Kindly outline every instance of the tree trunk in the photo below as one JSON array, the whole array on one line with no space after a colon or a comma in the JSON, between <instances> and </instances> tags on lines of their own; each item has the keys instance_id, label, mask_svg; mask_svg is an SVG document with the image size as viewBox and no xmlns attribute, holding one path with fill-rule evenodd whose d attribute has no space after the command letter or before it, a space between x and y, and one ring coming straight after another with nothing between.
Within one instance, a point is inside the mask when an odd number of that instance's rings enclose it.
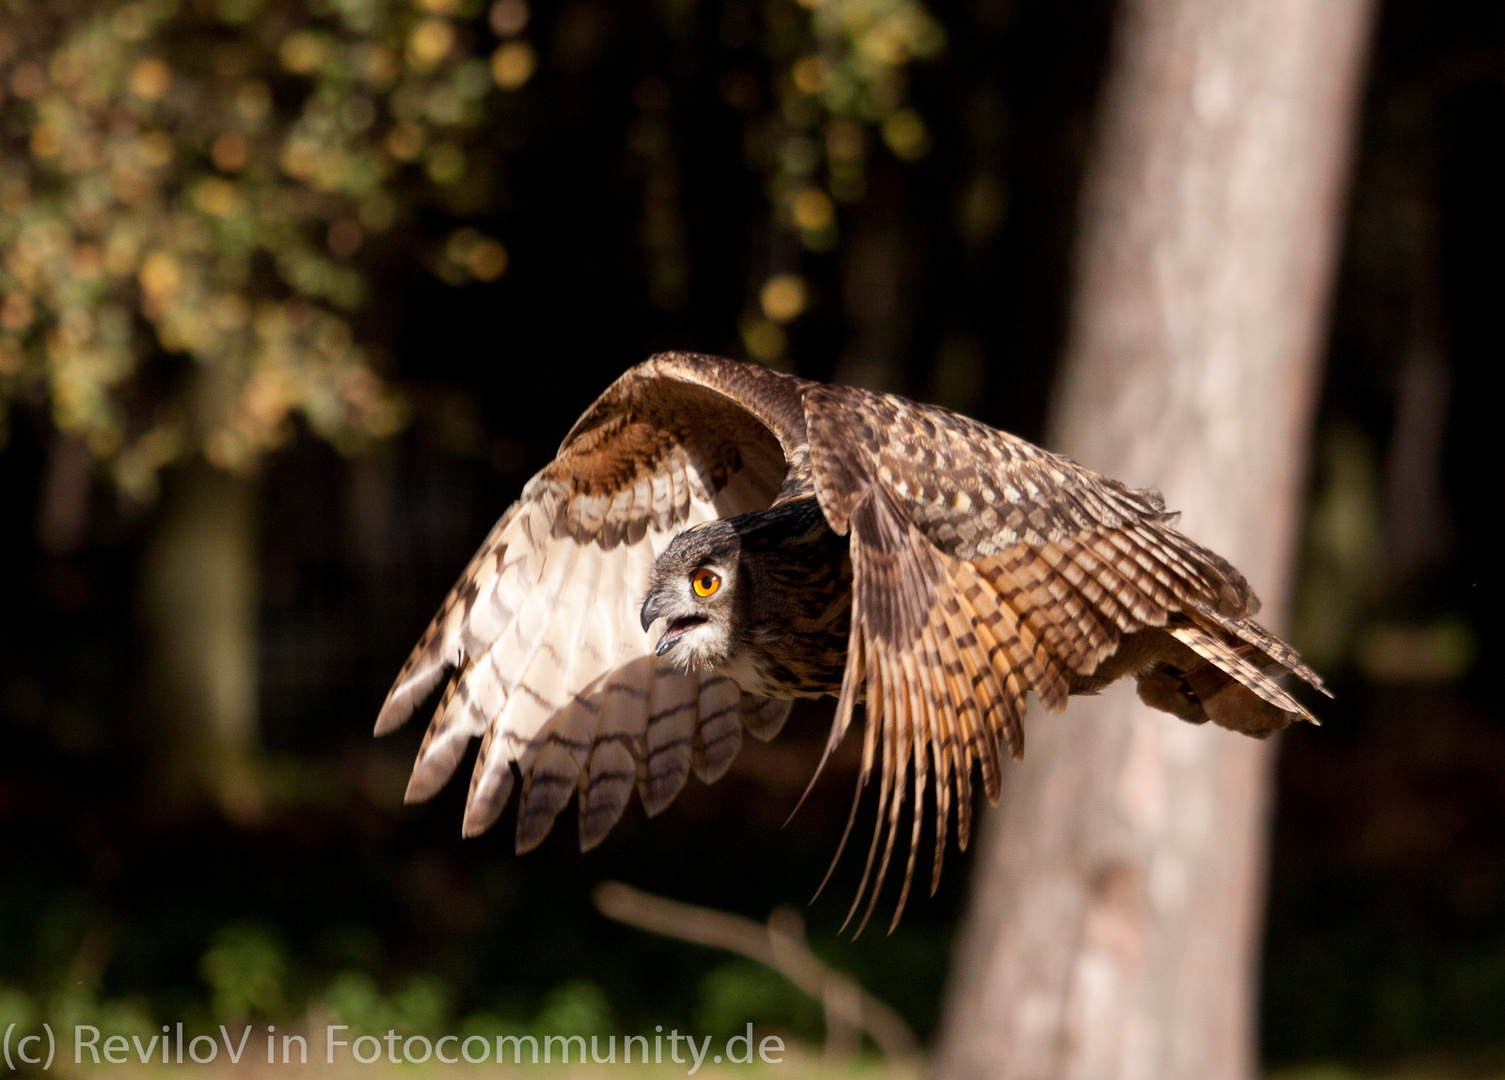
<instances>
[{"instance_id":1,"label":"tree trunk","mask_svg":"<svg viewBox=\"0 0 1505 1080\"><path fill-rule=\"evenodd\" d=\"M1073 324L1053 416L1050 446L1134 485L1160 487L1189 535L1231 559L1269 601L1262 620L1280 628L1296 532L1307 439L1372 0L1126 0L1120 13L1095 154L1085 182ZM940 1077L1232 1080L1252 1076L1256 1065L1255 1010L1272 746L1210 726L1199 728L1145 708L1123 682L1100 697L1073 701L1064 716L1032 715L1025 763L1009 773L1001 812L990 815L980 842L970 912L960 934L937 1062Z\"/></svg>"},{"instance_id":2,"label":"tree trunk","mask_svg":"<svg viewBox=\"0 0 1505 1080\"><path fill-rule=\"evenodd\" d=\"M185 466L170 484L159 525L145 553L142 569L142 612L149 645L148 699L157 716L159 735L167 740L165 787L169 793L207 793L233 821L257 821L263 810L257 739L257 601L256 488L252 480L220 471L201 462Z\"/></svg>"}]
</instances>

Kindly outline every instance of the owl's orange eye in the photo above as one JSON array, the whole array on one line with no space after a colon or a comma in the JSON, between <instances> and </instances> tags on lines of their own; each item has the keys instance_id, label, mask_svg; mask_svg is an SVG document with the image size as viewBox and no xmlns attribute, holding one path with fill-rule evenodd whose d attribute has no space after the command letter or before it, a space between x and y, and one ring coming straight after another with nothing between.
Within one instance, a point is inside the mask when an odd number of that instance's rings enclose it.
<instances>
[{"instance_id":1,"label":"owl's orange eye","mask_svg":"<svg viewBox=\"0 0 1505 1080\"><path fill-rule=\"evenodd\" d=\"M704 598L712 595L720 588L721 578L717 574L709 570L703 569L697 571L692 577L692 586L696 595Z\"/></svg>"}]
</instances>

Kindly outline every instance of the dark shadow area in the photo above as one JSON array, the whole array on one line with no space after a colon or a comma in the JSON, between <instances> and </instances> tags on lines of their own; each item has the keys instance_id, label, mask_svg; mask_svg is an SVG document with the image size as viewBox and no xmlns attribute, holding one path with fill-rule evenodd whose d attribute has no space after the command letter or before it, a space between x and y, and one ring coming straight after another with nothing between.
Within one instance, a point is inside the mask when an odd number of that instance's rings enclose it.
<instances>
[{"instance_id":1,"label":"dark shadow area","mask_svg":"<svg viewBox=\"0 0 1505 1080\"><path fill-rule=\"evenodd\" d=\"M1379 1063L1443 1053L1498 1063L1505 1012L1505 731L1492 683L1503 659L1495 611L1503 596L1492 531L1505 493L1505 456L1492 430L1492 375L1505 351L1500 313L1502 222L1498 193L1505 182L1505 101L1500 48L1505 19L1497 5L1386 3L1372 64L1319 424L1297 640L1336 683L1322 729L1291 732L1282 748L1265 978L1264 1046L1271 1061L1337 1060Z\"/></svg>"}]
</instances>

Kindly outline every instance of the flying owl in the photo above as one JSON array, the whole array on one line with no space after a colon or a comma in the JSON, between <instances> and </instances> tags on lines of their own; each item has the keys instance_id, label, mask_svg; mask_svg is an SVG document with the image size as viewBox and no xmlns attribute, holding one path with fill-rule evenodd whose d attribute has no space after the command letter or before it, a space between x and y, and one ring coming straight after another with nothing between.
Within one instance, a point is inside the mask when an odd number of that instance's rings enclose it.
<instances>
[{"instance_id":1,"label":"flying owl","mask_svg":"<svg viewBox=\"0 0 1505 1080\"><path fill-rule=\"evenodd\" d=\"M1018 438L949 411L887 394L814 382L747 364L695 354L659 354L622 375L576 422L557 453L495 525L402 668L375 722L378 736L395 730L447 678L406 789L408 802L429 799L451 778L473 737L481 738L462 826L467 837L490 828L521 778L516 844L519 854L539 845L570 798L578 794L581 849L594 848L617 822L635 788L649 816L664 810L694 771L707 784L724 775L746 731L765 741L778 734L795 697L838 698L823 764L848 730L858 701L866 708L858 795L877 772L880 809L857 902L877 860L879 884L888 870L912 769L915 809L899 912L910 892L926 791L933 788L936 841L931 890L937 885L953 809L960 846L969 839L974 771L991 802L999 798L1003 748L1021 757L1026 692L1058 712L1072 693L1091 693L1126 675L1151 707L1261 737L1311 715L1276 682L1285 671L1323 688L1293 650L1251 620L1259 602L1236 568L1175 530L1158 492L1129 488Z\"/></svg>"}]
</instances>

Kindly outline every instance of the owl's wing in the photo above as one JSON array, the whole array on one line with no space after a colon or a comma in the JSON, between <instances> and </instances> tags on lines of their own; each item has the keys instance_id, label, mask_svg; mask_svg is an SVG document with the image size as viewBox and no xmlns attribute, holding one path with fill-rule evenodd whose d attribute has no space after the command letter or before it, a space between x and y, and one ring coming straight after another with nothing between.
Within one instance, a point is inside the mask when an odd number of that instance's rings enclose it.
<instances>
[{"instance_id":1,"label":"owl's wing","mask_svg":"<svg viewBox=\"0 0 1505 1080\"><path fill-rule=\"evenodd\" d=\"M768 507L792 466L806 455L801 380L742 364L686 354L665 354L637 366L611 385L572 428L554 461L532 478L486 539L402 668L378 715L376 735L399 727L445 678L449 680L417 756L406 795L409 802L430 798L451 778L472 738L481 737L462 828L468 837L488 829L503 811L512 789L514 762L522 779L516 843L520 853L540 844L573 792L579 791L581 847L596 845L618 820L635 786L650 816L672 802L692 768L708 782L723 774L740 745L742 728L771 738L786 718L789 705L744 694L726 677L682 671L657 659L636 618L654 560L678 531L699 522Z\"/></svg>"},{"instance_id":2,"label":"owl's wing","mask_svg":"<svg viewBox=\"0 0 1505 1080\"><path fill-rule=\"evenodd\" d=\"M1292 650L1250 620L1259 604L1243 577L1226 561L1174 531L1157 492L1137 491L1005 433L937 408L852 388L820 385L805 394L812 479L823 509L836 532L849 533L854 585L848 661L829 748L846 732L857 696L867 695L862 784L878 768L880 819L869 851L864 890L887 821L877 883L888 869L911 763L917 792L910 852L895 923L909 893L929 768L935 770L937 834L932 892L938 879L953 797L961 846L968 841L972 766L979 763L989 800L999 797L1002 746L1020 756L1026 691L1032 690L1050 710L1061 710L1070 692L1090 692L1125 674L1139 677L1141 698L1185 718L1263 735L1308 714L1272 677L1288 670L1321 687Z\"/></svg>"}]
</instances>

